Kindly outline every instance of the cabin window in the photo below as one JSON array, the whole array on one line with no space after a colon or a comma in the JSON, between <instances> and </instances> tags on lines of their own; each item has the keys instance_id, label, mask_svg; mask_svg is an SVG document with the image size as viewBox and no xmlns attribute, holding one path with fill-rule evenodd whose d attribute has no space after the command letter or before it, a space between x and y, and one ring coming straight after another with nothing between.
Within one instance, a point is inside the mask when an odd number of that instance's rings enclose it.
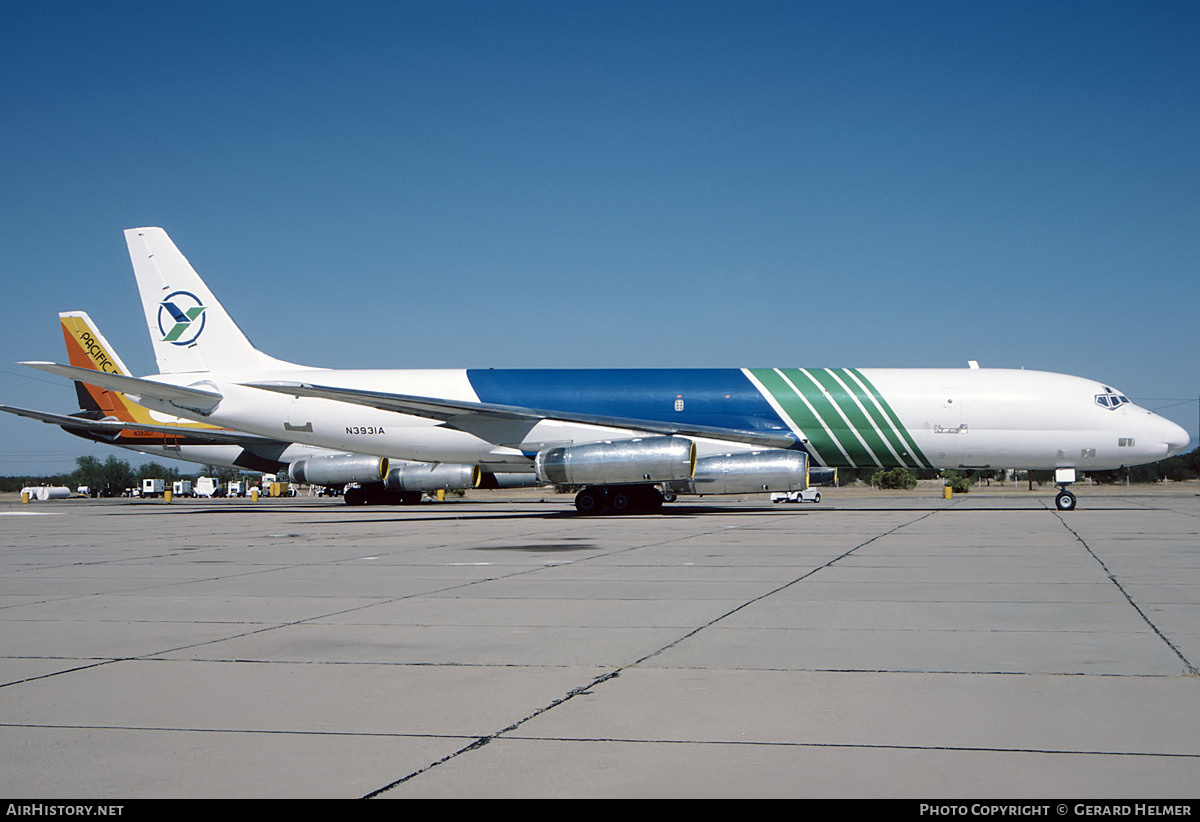
<instances>
[{"instance_id":1,"label":"cabin window","mask_svg":"<svg viewBox=\"0 0 1200 822\"><path fill-rule=\"evenodd\" d=\"M1122 437L1118 439L1118 447L1133 447L1135 444L1135 439L1131 437Z\"/></svg>"}]
</instances>

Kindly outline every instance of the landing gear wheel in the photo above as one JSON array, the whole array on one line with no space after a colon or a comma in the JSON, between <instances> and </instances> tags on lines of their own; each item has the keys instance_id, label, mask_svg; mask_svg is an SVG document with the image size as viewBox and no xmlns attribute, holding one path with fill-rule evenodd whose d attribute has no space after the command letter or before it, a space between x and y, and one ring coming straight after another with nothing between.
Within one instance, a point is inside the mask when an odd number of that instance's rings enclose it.
<instances>
[{"instance_id":1,"label":"landing gear wheel","mask_svg":"<svg viewBox=\"0 0 1200 822\"><path fill-rule=\"evenodd\" d=\"M605 507L604 491L593 487L589 487L579 492L576 497L575 501L575 505L579 513L587 515L592 515L602 513Z\"/></svg>"},{"instance_id":2,"label":"landing gear wheel","mask_svg":"<svg viewBox=\"0 0 1200 822\"><path fill-rule=\"evenodd\" d=\"M655 486L639 486L630 490L632 497L635 501L633 511L637 513L655 513L661 511L664 499L661 492Z\"/></svg>"},{"instance_id":3,"label":"landing gear wheel","mask_svg":"<svg viewBox=\"0 0 1200 822\"><path fill-rule=\"evenodd\" d=\"M1057 494L1055 500L1056 508L1061 511L1067 511L1074 510L1076 506L1076 498L1071 492L1064 489Z\"/></svg>"},{"instance_id":4,"label":"landing gear wheel","mask_svg":"<svg viewBox=\"0 0 1200 822\"><path fill-rule=\"evenodd\" d=\"M612 492L609 497L609 506L615 514L627 514L633 512L637 507L637 503L636 492L632 489L617 489Z\"/></svg>"},{"instance_id":5,"label":"landing gear wheel","mask_svg":"<svg viewBox=\"0 0 1200 822\"><path fill-rule=\"evenodd\" d=\"M621 486L610 488L608 495L608 504L613 513L624 514L653 513L661 510L663 498L661 493L656 487L637 485L635 486Z\"/></svg>"}]
</instances>

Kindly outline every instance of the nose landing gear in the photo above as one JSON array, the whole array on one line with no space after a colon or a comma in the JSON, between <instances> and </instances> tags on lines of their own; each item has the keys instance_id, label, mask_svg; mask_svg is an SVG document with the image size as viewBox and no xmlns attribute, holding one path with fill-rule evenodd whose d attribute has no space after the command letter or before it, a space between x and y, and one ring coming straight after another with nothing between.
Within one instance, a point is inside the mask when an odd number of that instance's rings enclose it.
<instances>
[{"instance_id":1,"label":"nose landing gear","mask_svg":"<svg viewBox=\"0 0 1200 822\"><path fill-rule=\"evenodd\" d=\"M1059 492L1055 498L1056 508L1061 511L1067 511L1074 510L1076 506L1076 496L1067 489L1068 485L1074 483L1076 479L1074 468L1060 468L1055 470L1055 481L1059 488Z\"/></svg>"}]
</instances>

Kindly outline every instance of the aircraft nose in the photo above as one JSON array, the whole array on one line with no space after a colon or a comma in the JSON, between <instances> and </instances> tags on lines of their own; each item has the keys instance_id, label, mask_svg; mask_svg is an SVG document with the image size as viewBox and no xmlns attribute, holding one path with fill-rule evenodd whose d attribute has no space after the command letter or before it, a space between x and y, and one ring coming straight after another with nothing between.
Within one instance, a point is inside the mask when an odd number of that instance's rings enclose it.
<instances>
[{"instance_id":1,"label":"aircraft nose","mask_svg":"<svg viewBox=\"0 0 1200 822\"><path fill-rule=\"evenodd\" d=\"M1190 437L1185 429L1173 422L1153 412L1142 409L1145 415L1132 431L1136 430L1137 449L1139 457L1147 461L1162 460L1185 451L1190 443Z\"/></svg>"},{"instance_id":2,"label":"aircraft nose","mask_svg":"<svg viewBox=\"0 0 1200 822\"><path fill-rule=\"evenodd\" d=\"M1190 437L1186 430L1175 423L1152 412L1146 412L1147 416L1138 437L1140 442L1144 441L1152 452L1160 454L1153 459L1163 459L1181 453L1186 450L1190 443Z\"/></svg>"},{"instance_id":3,"label":"aircraft nose","mask_svg":"<svg viewBox=\"0 0 1200 822\"><path fill-rule=\"evenodd\" d=\"M1186 430L1174 423L1164 419L1163 418L1164 438L1167 448L1167 457L1171 456L1184 452L1190 444L1190 438Z\"/></svg>"}]
</instances>

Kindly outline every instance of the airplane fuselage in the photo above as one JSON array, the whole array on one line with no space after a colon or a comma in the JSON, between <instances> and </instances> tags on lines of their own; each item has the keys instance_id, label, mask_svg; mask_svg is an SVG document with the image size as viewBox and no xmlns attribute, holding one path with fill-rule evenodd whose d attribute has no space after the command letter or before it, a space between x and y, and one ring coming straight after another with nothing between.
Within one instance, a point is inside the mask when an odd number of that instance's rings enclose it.
<instances>
[{"instance_id":1,"label":"airplane fuselage","mask_svg":"<svg viewBox=\"0 0 1200 822\"><path fill-rule=\"evenodd\" d=\"M450 423L326 399L286 396L247 386L242 382L277 380L551 411L567 417L600 416L794 436L792 448L806 451L815 465L849 468L1019 468L1104 470L1162 459L1187 444L1177 426L1129 402L1107 386L1089 379L1037 371L994 369L829 369L447 370L286 370L277 373L162 375L151 380L214 388L224 397L212 413L200 416L145 397L146 405L239 430L327 448L413 460L474 463L492 469L530 470L532 454L548 447L639 435L639 430L546 419L535 423L469 417ZM753 444L693 436L700 456L758 450Z\"/></svg>"}]
</instances>

